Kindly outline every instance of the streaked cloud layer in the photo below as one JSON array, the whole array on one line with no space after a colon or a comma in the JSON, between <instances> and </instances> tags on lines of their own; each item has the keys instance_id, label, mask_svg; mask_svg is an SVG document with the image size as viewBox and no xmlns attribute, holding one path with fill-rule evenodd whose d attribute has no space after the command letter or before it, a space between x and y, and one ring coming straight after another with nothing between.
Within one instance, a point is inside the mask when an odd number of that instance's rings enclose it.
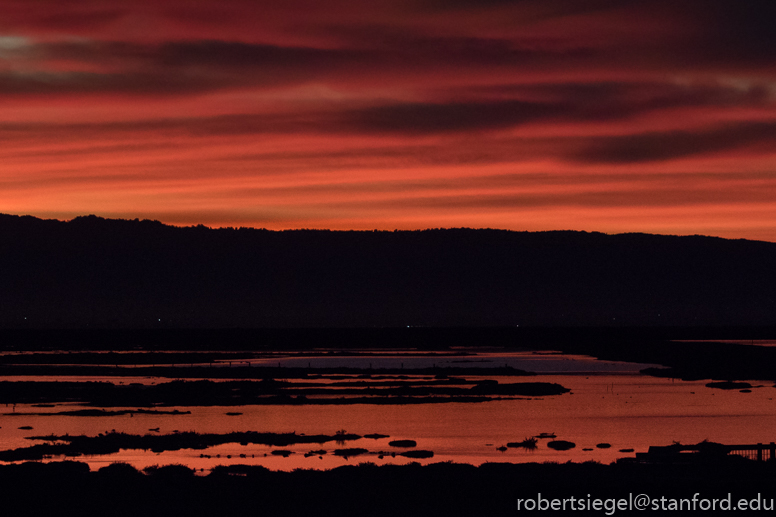
<instances>
[{"instance_id":1,"label":"streaked cloud layer","mask_svg":"<svg viewBox=\"0 0 776 517\"><path fill-rule=\"evenodd\" d=\"M776 241L776 30L776 3L764 1L462 0L401 0L364 2L131 0L120 5L102 1L0 0L0 212L62 218L92 213L108 217L153 218L171 224L279 228L385 229L465 226L536 230L564 229L716 235Z\"/></svg>"}]
</instances>

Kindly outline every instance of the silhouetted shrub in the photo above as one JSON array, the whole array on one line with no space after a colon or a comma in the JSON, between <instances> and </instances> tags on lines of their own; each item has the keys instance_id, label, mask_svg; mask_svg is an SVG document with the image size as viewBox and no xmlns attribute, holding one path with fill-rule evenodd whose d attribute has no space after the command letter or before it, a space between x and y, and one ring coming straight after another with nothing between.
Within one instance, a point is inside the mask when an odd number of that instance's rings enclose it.
<instances>
[{"instance_id":1,"label":"silhouetted shrub","mask_svg":"<svg viewBox=\"0 0 776 517\"><path fill-rule=\"evenodd\" d=\"M124 462L115 462L101 468L97 471L99 475L121 478L130 478L142 476L142 473L133 466Z\"/></svg>"}]
</instances>

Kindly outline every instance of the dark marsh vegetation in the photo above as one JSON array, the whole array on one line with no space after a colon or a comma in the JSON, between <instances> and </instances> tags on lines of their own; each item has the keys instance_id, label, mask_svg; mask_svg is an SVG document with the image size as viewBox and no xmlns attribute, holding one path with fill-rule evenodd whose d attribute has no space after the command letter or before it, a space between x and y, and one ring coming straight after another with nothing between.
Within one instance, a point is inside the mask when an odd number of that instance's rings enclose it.
<instances>
[{"instance_id":1,"label":"dark marsh vegetation","mask_svg":"<svg viewBox=\"0 0 776 517\"><path fill-rule=\"evenodd\" d=\"M436 379L376 380L356 380L341 384L333 383L295 383L291 380L265 379L259 381L247 380L235 380L219 382L208 380L183 381L179 380L150 385L137 384L119 385L107 382L27 381L0 381L0 404L43 403L70 401L100 407L212 406L233 406L282 404L287 405L368 403L373 404L398 404L454 402L480 402L506 396L538 396L559 395L570 391L559 384L542 382L500 383L493 381L440 380ZM336 397L314 398L322 395L336 395Z\"/></svg>"},{"instance_id":2,"label":"dark marsh vegetation","mask_svg":"<svg viewBox=\"0 0 776 517\"><path fill-rule=\"evenodd\" d=\"M160 435L158 434L134 435L121 432L110 432L92 436L53 435L29 437L30 440L50 442L12 450L0 451L0 461L10 462L15 461L39 460L48 457L62 455L72 457L87 455L103 455L115 453L122 449L134 449L158 452L186 449L199 450L226 443L257 444L281 447L296 444L321 444L334 441L340 443L361 439L359 435L347 433L331 435L306 435L291 433L236 432L225 434L203 434L192 432L184 432Z\"/></svg>"},{"instance_id":3,"label":"dark marsh vegetation","mask_svg":"<svg viewBox=\"0 0 776 517\"><path fill-rule=\"evenodd\" d=\"M635 490L653 497L688 498L698 491L703 498L720 498L732 493L734 498L772 497L772 488L776 482L776 470L772 464L743 461L725 465L575 464L512 464L490 463L479 466L449 463L376 466L370 463L343 466L328 471L298 470L291 472L274 472L260 466L235 465L216 467L206 476L197 476L192 469L178 465L158 466L139 471L127 464L113 464L91 472L87 464L74 462L34 463L0 466L0 483L8 495L4 497L4 510L10 515L58 515L65 508L77 508L79 515L209 516L279 515L397 516L470 516L474 515L515 516L517 498L535 498L539 492L546 498L584 498L588 493L597 498L627 498ZM705 512L688 511L688 515L709 515Z\"/></svg>"}]
</instances>

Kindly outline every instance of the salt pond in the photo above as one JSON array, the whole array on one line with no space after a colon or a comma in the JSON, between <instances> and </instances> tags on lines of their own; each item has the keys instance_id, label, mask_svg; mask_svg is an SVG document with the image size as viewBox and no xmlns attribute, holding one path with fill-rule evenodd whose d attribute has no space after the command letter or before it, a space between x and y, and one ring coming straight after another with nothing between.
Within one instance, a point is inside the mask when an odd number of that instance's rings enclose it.
<instances>
[{"instance_id":1,"label":"salt pond","mask_svg":"<svg viewBox=\"0 0 776 517\"><path fill-rule=\"evenodd\" d=\"M364 438L344 444L296 445L282 448L294 452L286 458L270 454L279 447L256 445L224 444L204 450L183 450L158 453L128 449L112 455L77 458L98 467L116 461L126 461L140 468L150 465L180 463L205 470L220 464L258 464L273 469L315 468L322 469L366 461L399 463L452 461L478 464L489 462L597 461L607 463L634 454L619 452L621 448L645 452L650 445L667 445L675 441L694 444L705 439L725 443L767 443L776 439L776 403L772 383L761 383L749 393L705 388L706 381L683 381L639 375L638 370L648 366L597 360L588 357L546 353L479 351L474 355L417 356L376 353L354 357L305 356L300 354L270 360L283 366L394 368L511 366L540 373L533 377L498 377L499 382L556 382L570 389L570 393L538 398L522 398L476 403L441 403L402 405L294 405L185 407L163 408L192 412L178 415L143 414L97 417L28 415L14 416L6 413L48 413L85 407L71 404L58 404L54 407L9 406L0 420L0 449L5 450L34 445L27 437L53 434L94 435L112 430L134 434L147 434L157 427L160 434L176 432L221 433L248 431L307 434L332 434L341 429L360 435L378 433L391 436L375 440ZM559 452L546 447L547 439L540 439L536 451L510 448L502 452L497 447L543 433L554 433L558 439L576 442L576 448ZM403 451L387 444L396 438L417 440L417 449L434 451L434 457L423 461L391 456L391 452ZM346 459L331 454L336 448L357 447L368 449L371 453ZM118 383L138 382L139 378L101 378ZM305 453L324 448L329 454L304 457ZM164 382L169 379L145 378L142 383ZM596 448L602 441L612 445L608 449ZM377 452L386 452L380 460Z\"/></svg>"}]
</instances>

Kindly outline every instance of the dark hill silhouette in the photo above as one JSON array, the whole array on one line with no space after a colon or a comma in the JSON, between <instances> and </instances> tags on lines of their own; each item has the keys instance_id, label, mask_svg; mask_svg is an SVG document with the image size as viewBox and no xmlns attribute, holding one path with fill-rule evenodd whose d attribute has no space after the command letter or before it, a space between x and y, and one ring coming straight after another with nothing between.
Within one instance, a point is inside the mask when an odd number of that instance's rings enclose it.
<instances>
[{"instance_id":1,"label":"dark hill silhouette","mask_svg":"<svg viewBox=\"0 0 776 517\"><path fill-rule=\"evenodd\" d=\"M572 231L540 232L459 229L386 232L299 230L278 232L258 229L210 229L202 226L178 228L152 221L104 219L90 215L66 222L0 214L0 328L121 327L174 327L461 326L586 326L683 326L776 325L776 243L693 236L685 237L632 234L610 235Z\"/></svg>"}]
</instances>

